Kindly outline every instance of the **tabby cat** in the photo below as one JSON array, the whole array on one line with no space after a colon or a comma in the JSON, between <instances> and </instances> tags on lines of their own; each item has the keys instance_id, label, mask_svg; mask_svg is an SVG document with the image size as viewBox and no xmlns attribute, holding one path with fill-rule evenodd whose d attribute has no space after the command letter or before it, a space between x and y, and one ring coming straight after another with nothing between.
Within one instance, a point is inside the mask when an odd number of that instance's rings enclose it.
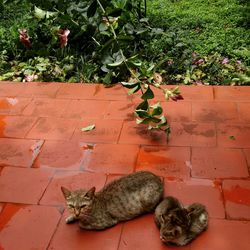
<instances>
[{"instance_id":1,"label":"tabby cat","mask_svg":"<svg viewBox=\"0 0 250 250\"><path fill-rule=\"evenodd\" d=\"M156 224L160 230L160 238L164 243L169 244L173 244L183 246L189 243L203 231L207 228L208 224L208 214L205 207L201 204L197 203L194 203L188 206L183 207L183 206L176 198L169 196L164 199L157 207L155 211L155 220Z\"/></svg>"},{"instance_id":2,"label":"tabby cat","mask_svg":"<svg viewBox=\"0 0 250 250\"><path fill-rule=\"evenodd\" d=\"M60 187L62 191L71 214L66 220L66 223L70 223L79 220L79 226L83 229L88 229L101 230L113 226L119 222L128 220L145 213L152 212L157 205L161 200L163 196L163 184L160 178L149 172L142 171L134 173L113 181L108 184L101 190L95 193L95 186L88 190L79 190L71 191L64 187Z\"/></svg>"}]
</instances>

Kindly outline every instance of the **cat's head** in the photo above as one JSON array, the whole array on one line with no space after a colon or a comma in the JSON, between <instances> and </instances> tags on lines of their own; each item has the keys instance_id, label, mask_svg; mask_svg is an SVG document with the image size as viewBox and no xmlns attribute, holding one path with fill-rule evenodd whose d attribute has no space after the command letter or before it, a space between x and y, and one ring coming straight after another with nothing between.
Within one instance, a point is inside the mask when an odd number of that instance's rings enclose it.
<instances>
[{"instance_id":1,"label":"cat's head","mask_svg":"<svg viewBox=\"0 0 250 250\"><path fill-rule=\"evenodd\" d=\"M165 243L177 243L181 237L185 236L190 225L190 218L186 210L182 208L178 208L171 211L166 214L161 215L160 220L160 236L161 240Z\"/></svg>"},{"instance_id":2,"label":"cat's head","mask_svg":"<svg viewBox=\"0 0 250 250\"><path fill-rule=\"evenodd\" d=\"M76 218L86 217L90 213L95 195L95 187L92 187L92 188L88 190L84 190L80 189L80 190L71 191L65 187L61 187L61 189L66 201L66 203L70 212L75 215Z\"/></svg>"}]
</instances>

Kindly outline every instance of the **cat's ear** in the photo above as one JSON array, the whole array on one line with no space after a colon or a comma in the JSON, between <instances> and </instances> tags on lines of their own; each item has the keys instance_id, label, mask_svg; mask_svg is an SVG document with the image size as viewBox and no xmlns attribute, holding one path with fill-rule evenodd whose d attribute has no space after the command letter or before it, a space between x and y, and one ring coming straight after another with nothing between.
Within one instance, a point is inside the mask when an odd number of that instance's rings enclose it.
<instances>
[{"instance_id":1,"label":"cat's ear","mask_svg":"<svg viewBox=\"0 0 250 250\"><path fill-rule=\"evenodd\" d=\"M66 188L62 186L61 185L61 190L63 194L66 199L71 195L71 191Z\"/></svg>"},{"instance_id":2,"label":"cat's ear","mask_svg":"<svg viewBox=\"0 0 250 250\"><path fill-rule=\"evenodd\" d=\"M188 206L189 207L185 208L186 213L188 214L192 214L194 211L195 210L194 207Z\"/></svg>"},{"instance_id":3,"label":"cat's ear","mask_svg":"<svg viewBox=\"0 0 250 250\"><path fill-rule=\"evenodd\" d=\"M93 187L89 190L88 190L85 196L90 197L88 198L92 198L94 196L96 188L94 187Z\"/></svg>"},{"instance_id":4,"label":"cat's ear","mask_svg":"<svg viewBox=\"0 0 250 250\"><path fill-rule=\"evenodd\" d=\"M164 223L166 220L165 216L166 215L162 214L160 216L161 223Z\"/></svg>"}]
</instances>

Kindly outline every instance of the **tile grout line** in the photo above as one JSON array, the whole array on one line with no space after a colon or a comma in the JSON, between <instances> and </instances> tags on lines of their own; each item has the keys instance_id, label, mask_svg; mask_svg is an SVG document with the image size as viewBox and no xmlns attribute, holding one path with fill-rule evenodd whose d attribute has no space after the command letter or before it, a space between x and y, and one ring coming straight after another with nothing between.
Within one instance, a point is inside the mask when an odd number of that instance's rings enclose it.
<instances>
[{"instance_id":1,"label":"tile grout line","mask_svg":"<svg viewBox=\"0 0 250 250\"><path fill-rule=\"evenodd\" d=\"M244 158L247 168L249 176L250 178L250 166L248 165L247 156L244 150L244 148L239 148L242 153L244 157Z\"/></svg>"},{"instance_id":2,"label":"tile grout line","mask_svg":"<svg viewBox=\"0 0 250 250\"><path fill-rule=\"evenodd\" d=\"M121 138L122 131L124 127L124 123L125 123L124 119L122 119L122 125L120 129L119 134L118 136L115 144L120 144L122 143L119 143Z\"/></svg>"},{"instance_id":3,"label":"tile grout line","mask_svg":"<svg viewBox=\"0 0 250 250\"><path fill-rule=\"evenodd\" d=\"M27 138L28 135L31 131L38 123L41 117L36 117L36 119L34 123L31 127L26 133L23 138L23 139L27 139L30 140L33 138Z\"/></svg>"},{"instance_id":4,"label":"tile grout line","mask_svg":"<svg viewBox=\"0 0 250 250\"><path fill-rule=\"evenodd\" d=\"M53 173L50 177L48 183L45 188L40 197L37 204L38 205L40 206L41 204L40 203L43 197L52 181L57 171L58 170L53 170Z\"/></svg>"},{"instance_id":5,"label":"tile grout line","mask_svg":"<svg viewBox=\"0 0 250 250\"><path fill-rule=\"evenodd\" d=\"M125 224L125 222L123 222L122 225L121 229L118 243L117 248L117 250L119 250L121 243L122 236Z\"/></svg>"},{"instance_id":6,"label":"tile grout line","mask_svg":"<svg viewBox=\"0 0 250 250\"><path fill-rule=\"evenodd\" d=\"M47 246L46 249L47 250L48 250L56 233L58 228L60 224L63 219L63 213L61 213L61 216L57 223L53 232L54 233L52 233Z\"/></svg>"},{"instance_id":7,"label":"tile grout line","mask_svg":"<svg viewBox=\"0 0 250 250\"><path fill-rule=\"evenodd\" d=\"M140 152L141 152L142 147L141 143L139 146L138 144L138 150L137 155L135 161L134 167L133 168L133 172L136 172L137 165L139 157Z\"/></svg>"},{"instance_id":8,"label":"tile grout line","mask_svg":"<svg viewBox=\"0 0 250 250\"><path fill-rule=\"evenodd\" d=\"M227 218L226 203L225 196L224 195L223 184L225 180L226 179L221 179L220 190L221 190L220 197L222 198L222 202L224 211L224 218L222 218L226 220L229 218Z\"/></svg>"},{"instance_id":9,"label":"tile grout line","mask_svg":"<svg viewBox=\"0 0 250 250\"><path fill-rule=\"evenodd\" d=\"M193 178L192 175L192 162L193 148L192 146L188 147L190 148L190 162L189 173L189 177L190 179Z\"/></svg>"}]
</instances>

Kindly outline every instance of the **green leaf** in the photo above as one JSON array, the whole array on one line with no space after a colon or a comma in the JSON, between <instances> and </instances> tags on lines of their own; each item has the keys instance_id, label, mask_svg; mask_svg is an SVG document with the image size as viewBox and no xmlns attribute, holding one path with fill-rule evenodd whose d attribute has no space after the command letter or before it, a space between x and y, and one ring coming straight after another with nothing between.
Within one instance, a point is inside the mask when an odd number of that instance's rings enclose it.
<instances>
[{"instance_id":1,"label":"green leaf","mask_svg":"<svg viewBox=\"0 0 250 250\"><path fill-rule=\"evenodd\" d=\"M114 17L118 17L121 16L122 12L122 9L118 8L113 9L113 8L109 11L108 11L107 15L110 16Z\"/></svg>"},{"instance_id":2,"label":"green leaf","mask_svg":"<svg viewBox=\"0 0 250 250\"><path fill-rule=\"evenodd\" d=\"M82 133L83 132L87 132L92 130L95 129L95 125L93 125L95 124L91 125L81 128Z\"/></svg>"},{"instance_id":3,"label":"green leaf","mask_svg":"<svg viewBox=\"0 0 250 250\"><path fill-rule=\"evenodd\" d=\"M142 102L136 107L136 110L147 110L149 106L148 101L146 100Z\"/></svg>"},{"instance_id":4,"label":"green leaf","mask_svg":"<svg viewBox=\"0 0 250 250\"><path fill-rule=\"evenodd\" d=\"M124 59L120 59L120 60L113 63L108 64L108 66L112 67L116 67L121 65L124 61Z\"/></svg>"},{"instance_id":5,"label":"green leaf","mask_svg":"<svg viewBox=\"0 0 250 250\"><path fill-rule=\"evenodd\" d=\"M133 95L131 94L135 93L140 90L140 85L138 85L136 86L129 91L128 90L128 95Z\"/></svg>"},{"instance_id":6,"label":"green leaf","mask_svg":"<svg viewBox=\"0 0 250 250\"><path fill-rule=\"evenodd\" d=\"M152 120L152 118L146 118L142 120L137 119L136 123L139 124L149 124Z\"/></svg>"},{"instance_id":7,"label":"green leaf","mask_svg":"<svg viewBox=\"0 0 250 250\"><path fill-rule=\"evenodd\" d=\"M147 111L143 110L135 110L136 115L141 118L149 118L150 116Z\"/></svg>"},{"instance_id":8,"label":"green leaf","mask_svg":"<svg viewBox=\"0 0 250 250\"><path fill-rule=\"evenodd\" d=\"M157 123L161 122L161 119L160 118L152 117L151 118L151 122Z\"/></svg>"},{"instance_id":9,"label":"green leaf","mask_svg":"<svg viewBox=\"0 0 250 250\"><path fill-rule=\"evenodd\" d=\"M153 105L149 107L153 109L153 110L151 115L154 116L161 115L163 111L163 110L160 103L159 102L157 103L154 105Z\"/></svg>"},{"instance_id":10,"label":"green leaf","mask_svg":"<svg viewBox=\"0 0 250 250\"><path fill-rule=\"evenodd\" d=\"M154 94L152 90L151 90L149 86L148 87L146 91L141 97L143 100L152 99L154 98Z\"/></svg>"},{"instance_id":11,"label":"green leaf","mask_svg":"<svg viewBox=\"0 0 250 250\"><path fill-rule=\"evenodd\" d=\"M45 18L46 16L46 11L43 10L35 6L34 9L34 14L36 18L40 19L40 20Z\"/></svg>"},{"instance_id":12,"label":"green leaf","mask_svg":"<svg viewBox=\"0 0 250 250\"><path fill-rule=\"evenodd\" d=\"M105 23L101 22L103 23L100 23L99 27L99 31L102 32L107 30L108 28L108 27Z\"/></svg>"},{"instance_id":13,"label":"green leaf","mask_svg":"<svg viewBox=\"0 0 250 250\"><path fill-rule=\"evenodd\" d=\"M34 9L34 14L37 19L41 20L45 18L47 18L47 19L54 16L58 15L58 12L45 11L35 6Z\"/></svg>"},{"instance_id":14,"label":"green leaf","mask_svg":"<svg viewBox=\"0 0 250 250\"><path fill-rule=\"evenodd\" d=\"M46 11L46 18L49 19L51 17L53 17L58 15L58 12L56 12Z\"/></svg>"},{"instance_id":15,"label":"green leaf","mask_svg":"<svg viewBox=\"0 0 250 250\"><path fill-rule=\"evenodd\" d=\"M90 5L87 11L87 17L89 18L94 16L96 12L97 8L97 2L98 1L94 0Z\"/></svg>"},{"instance_id":16,"label":"green leaf","mask_svg":"<svg viewBox=\"0 0 250 250\"><path fill-rule=\"evenodd\" d=\"M141 67L142 63L142 62L139 61L135 62L131 61L130 63L135 66L137 67Z\"/></svg>"},{"instance_id":17,"label":"green leaf","mask_svg":"<svg viewBox=\"0 0 250 250\"><path fill-rule=\"evenodd\" d=\"M112 72L110 70L103 79L103 81L106 85L107 84L111 83L112 76Z\"/></svg>"},{"instance_id":18,"label":"green leaf","mask_svg":"<svg viewBox=\"0 0 250 250\"><path fill-rule=\"evenodd\" d=\"M133 83L127 82L121 82L122 85L127 88L131 89L135 87L136 86L140 86L140 82Z\"/></svg>"}]
</instances>

